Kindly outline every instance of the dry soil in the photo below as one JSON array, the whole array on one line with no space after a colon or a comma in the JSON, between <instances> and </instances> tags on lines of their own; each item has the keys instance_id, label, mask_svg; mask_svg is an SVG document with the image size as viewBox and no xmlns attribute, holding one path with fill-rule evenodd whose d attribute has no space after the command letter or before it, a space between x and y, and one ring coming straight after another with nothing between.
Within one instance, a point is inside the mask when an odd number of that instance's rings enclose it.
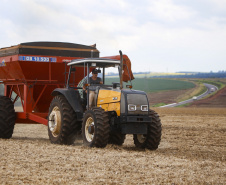
<instances>
[{"instance_id":1,"label":"dry soil","mask_svg":"<svg viewBox=\"0 0 226 185\"><path fill-rule=\"evenodd\" d=\"M156 151L142 150L134 147L132 136L128 135L123 146L108 145L105 149L89 148L82 145L82 140L78 139L73 146L52 145L49 141L47 131L47 127L43 125L33 125L17 124L12 138L8 140L0 139L0 184L225 184L226 180L226 109L202 109L189 108L183 109L178 108L156 109L161 117L163 129L161 143L159 147Z\"/></svg>"}]
</instances>

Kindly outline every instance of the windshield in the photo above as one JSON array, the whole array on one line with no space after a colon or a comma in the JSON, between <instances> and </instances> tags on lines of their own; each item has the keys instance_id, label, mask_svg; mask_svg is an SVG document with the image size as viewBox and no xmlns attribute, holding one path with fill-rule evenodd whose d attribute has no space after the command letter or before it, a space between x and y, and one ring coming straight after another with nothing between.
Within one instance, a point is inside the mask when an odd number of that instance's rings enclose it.
<instances>
[{"instance_id":1,"label":"windshield","mask_svg":"<svg viewBox=\"0 0 226 185\"><path fill-rule=\"evenodd\" d=\"M112 83L120 83L120 81L118 69L117 67L112 67L105 69L105 84L108 85L112 85Z\"/></svg>"}]
</instances>

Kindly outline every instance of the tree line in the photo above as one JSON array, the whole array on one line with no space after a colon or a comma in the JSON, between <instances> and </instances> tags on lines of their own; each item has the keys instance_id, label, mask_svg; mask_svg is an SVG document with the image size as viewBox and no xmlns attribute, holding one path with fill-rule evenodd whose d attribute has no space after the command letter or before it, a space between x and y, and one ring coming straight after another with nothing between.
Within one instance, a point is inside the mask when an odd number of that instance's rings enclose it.
<instances>
[{"instance_id":1,"label":"tree line","mask_svg":"<svg viewBox=\"0 0 226 185\"><path fill-rule=\"evenodd\" d=\"M221 72L213 73L215 72L211 72L209 73L195 73L191 74L179 75L171 75L157 76L152 77L154 78L226 78L226 72Z\"/></svg>"}]
</instances>

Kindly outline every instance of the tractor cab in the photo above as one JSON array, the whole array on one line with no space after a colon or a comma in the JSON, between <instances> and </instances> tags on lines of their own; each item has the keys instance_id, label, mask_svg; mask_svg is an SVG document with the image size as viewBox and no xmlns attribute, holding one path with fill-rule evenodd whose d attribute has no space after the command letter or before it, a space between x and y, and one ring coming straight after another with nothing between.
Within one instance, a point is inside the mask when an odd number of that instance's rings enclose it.
<instances>
[{"instance_id":1,"label":"tractor cab","mask_svg":"<svg viewBox=\"0 0 226 185\"><path fill-rule=\"evenodd\" d=\"M86 104L85 109L89 109L92 107L97 107L100 103L104 101L105 100L99 100L98 102L99 96L98 97L100 91L101 96L103 96L103 91L113 90L117 94L120 90L120 82L114 82L110 84L107 84L105 76L106 72L106 69L112 68L113 70L116 69L121 69L120 64L120 60L101 58L86 58L88 59L71 60L73 61L68 64L70 66L68 79L67 84L67 88L70 88L70 84L69 84L71 76L73 71L76 73L75 69L80 70L80 68L84 70L84 74L83 78L79 84L78 83L77 89L82 89L82 98L85 103ZM97 74L97 77L101 83L95 83L92 79L92 74L91 74L94 69ZM94 100L95 99L93 104L91 105L93 106L87 106L92 104L88 101L90 101L90 97L89 99L91 93L95 94ZM120 79L120 75L118 79L119 81ZM117 100L117 97L113 99Z\"/></svg>"}]
</instances>

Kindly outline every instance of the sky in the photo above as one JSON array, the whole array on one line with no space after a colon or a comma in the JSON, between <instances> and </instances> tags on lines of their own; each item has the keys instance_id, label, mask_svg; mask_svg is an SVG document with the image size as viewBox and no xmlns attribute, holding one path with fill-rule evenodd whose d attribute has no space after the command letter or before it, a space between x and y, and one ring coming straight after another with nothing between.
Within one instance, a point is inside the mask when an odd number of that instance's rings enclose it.
<instances>
[{"instance_id":1,"label":"sky","mask_svg":"<svg viewBox=\"0 0 226 185\"><path fill-rule=\"evenodd\" d=\"M120 50L130 58L133 72L173 72L184 71L205 72L226 70L226 0L123 0L37 0L0 0L1 11L0 12L0 48L7 47L25 42L44 41L48 41L67 42L88 45L92 45L96 43L97 48L100 52L100 57L118 55Z\"/></svg>"}]
</instances>

